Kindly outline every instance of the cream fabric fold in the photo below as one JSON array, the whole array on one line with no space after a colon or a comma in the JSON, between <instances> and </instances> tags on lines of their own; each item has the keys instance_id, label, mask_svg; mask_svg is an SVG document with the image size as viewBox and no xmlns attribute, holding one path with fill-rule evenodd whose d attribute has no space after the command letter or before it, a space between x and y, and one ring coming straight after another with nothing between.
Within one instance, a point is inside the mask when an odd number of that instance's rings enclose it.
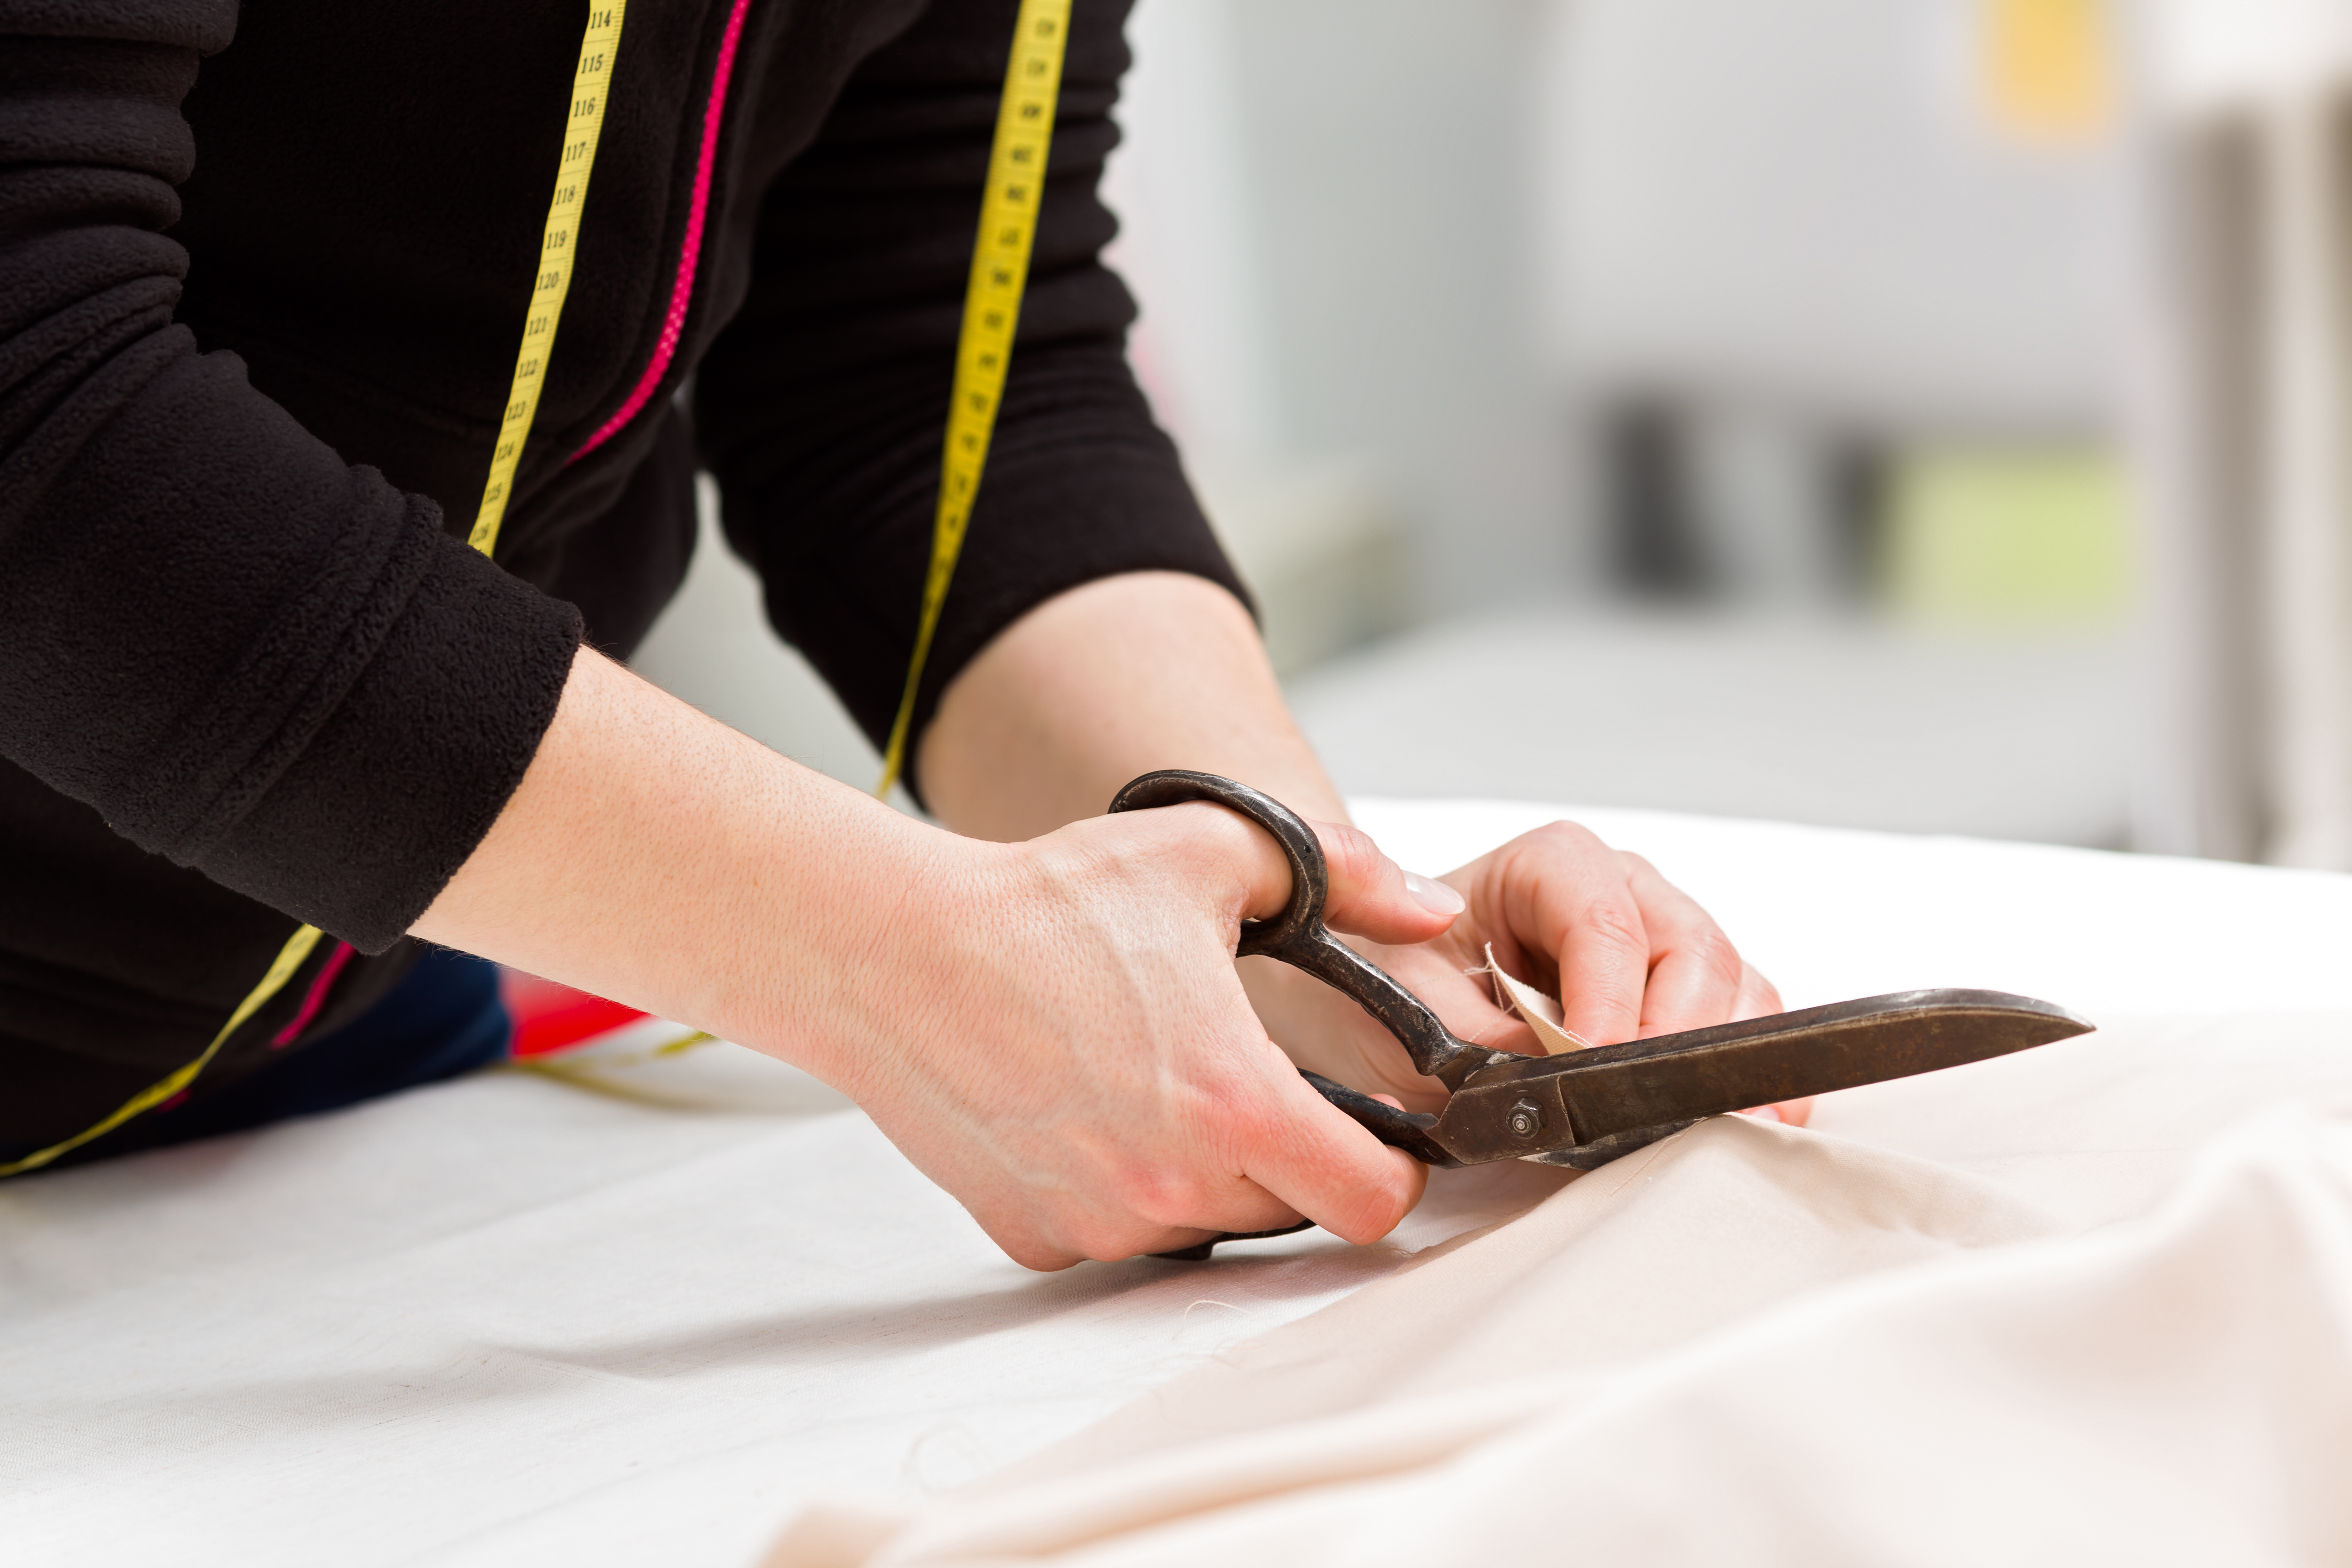
<instances>
[{"instance_id":1,"label":"cream fabric fold","mask_svg":"<svg viewBox=\"0 0 2352 1568\"><path fill-rule=\"evenodd\" d=\"M1740 1118L1718 1118L1565 1186L1521 1215L1428 1253L1394 1275L1171 1382L1079 1437L910 1517L839 1504L804 1513L777 1546L770 1568L962 1568L982 1563L1403 1565L1574 1560L1676 1564L2301 1563L2352 1558L2352 1099L2275 1106L2210 1143L2156 1212L2089 1228L1959 1165ZM2088 1149L2064 1149L2065 1107L2027 1102L2014 1110L2084 1171ZM2125 1040L2049 1064L2081 1081L2083 1060L2130 1060ZM1951 1097L1963 1118L1990 1109L1964 1091ZM2243 1019L2236 1032L2256 1037L2280 1026Z\"/></svg>"},{"instance_id":2,"label":"cream fabric fold","mask_svg":"<svg viewBox=\"0 0 2352 1568\"><path fill-rule=\"evenodd\" d=\"M1556 1055L1589 1047L1590 1043L1564 1027L1564 1009L1560 1002L1509 974L1496 960L1491 942L1484 948L1487 962L1486 971L1499 993L1498 1003L1515 1012L1529 1027L1547 1055Z\"/></svg>"}]
</instances>

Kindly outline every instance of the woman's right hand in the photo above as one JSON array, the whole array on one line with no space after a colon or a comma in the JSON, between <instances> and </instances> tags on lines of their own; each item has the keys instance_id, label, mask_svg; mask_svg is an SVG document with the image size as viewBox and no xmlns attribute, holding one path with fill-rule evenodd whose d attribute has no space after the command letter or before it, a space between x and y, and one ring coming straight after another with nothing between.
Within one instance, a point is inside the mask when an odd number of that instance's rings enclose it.
<instances>
[{"instance_id":1,"label":"woman's right hand","mask_svg":"<svg viewBox=\"0 0 2352 1568\"><path fill-rule=\"evenodd\" d=\"M871 1042L835 1079L921 1169L960 1199L1013 1258L1040 1269L1181 1247L1223 1230L1255 1232L1305 1218L1360 1244L1385 1235L1420 1197L1426 1170L1327 1104L1258 1023L1232 962L1240 921L1278 913L1289 894L1289 869L1271 837L1225 808L1197 803L1087 820L1019 846L953 841L959 869L939 879L948 896L909 913L853 1026ZM1334 856L1351 923L1403 942L1433 935L1446 923L1407 896L1402 875L1374 852Z\"/></svg>"}]
</instances>

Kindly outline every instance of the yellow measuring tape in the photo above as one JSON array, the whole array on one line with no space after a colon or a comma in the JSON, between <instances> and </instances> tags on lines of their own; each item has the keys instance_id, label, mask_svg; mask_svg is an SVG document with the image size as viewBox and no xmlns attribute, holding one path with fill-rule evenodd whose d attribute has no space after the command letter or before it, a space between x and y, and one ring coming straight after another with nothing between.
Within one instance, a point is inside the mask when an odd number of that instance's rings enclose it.
<instances>
[{"instance_id":1,"label":"yellow measuring tape","mask_svg":"<svg viewBox=\"0 0 2352 1568\"><path fill-rule=\"evenodd\" d=\"M580 49L555 186L545 222L538 271L489 473L468 543L487 556L493 552L520 458L534 419L578 250L579 225L604 115L610 79L617 58L625 0L593 4Z\"/></svg>"},{"instance_id":2,"label":"yellow measuring tape","mask_svg":"<svg viewBox=\"0 0 2352 1568\"><path fill-rule=\"evenodd\" d=\"M282 947L261 983L240 1002L226 1022L197 1058L139 1093L99 1122L61 1142L0 1167L0 1177L11 1176L43 1167L63 1154L117 1128L137 1115L172 1098L193 1082L229 1037L292 977L311 952L322 932L317 928L304 924Z\"/></svg>"},{"instance_id":3,"label":"yellow measuring tape","mask_svg":"<svg viewBox=\"0 0 2352 1568\"><path fill-rule=\"evenodd\" d=\"M1070 0L1023 0L996 129L959 343L934 536L919 631L877 795L887 795L898 777L920 677L958 556L991 439L1024 289L1057 101ZM539 268L488 477L468 543L487 556L494 550L525 439L532 426L578 250L579 228L621 35L626 0L592 4L581 45L559 169L543 232ZM319 928L304 924L289 938L268 970L199 1056L74 1136L0 1167L0 1178L37 1170L170 1099L190 1085L230 1037L295 976L322 937Z\"/></svg>"},{"instance_id":4,"label":"yellow measuring tape","mask_svg":"<svg viewBox=\"0 0 2352 1568\"><path fill-rule=\"evenodd\" d=\"M887 744L877 797L887 797L903 773L919 688L976 498L1005 380L1025 283L1058 99L1071 0L1022 0L995 131L959 340L929 563L918 628L901 699Z\"/></svg>"}]
</instances>

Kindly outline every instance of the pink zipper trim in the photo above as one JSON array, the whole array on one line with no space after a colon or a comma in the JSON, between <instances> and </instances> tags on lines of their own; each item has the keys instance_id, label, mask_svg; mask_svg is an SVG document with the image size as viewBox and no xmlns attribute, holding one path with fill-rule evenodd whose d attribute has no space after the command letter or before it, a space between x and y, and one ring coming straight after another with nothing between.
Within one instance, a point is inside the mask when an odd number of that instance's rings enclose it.
<instances>
[{"instance_id":1,"label":"pink zipper trim","mask_svg":"<svg viewBox=\"0 0 2352 1568\"><path fill-rule=\"evenodd\" d=\"M339 942L315 977L301 1006L293 1019L270 1041L270 1049L282 1048L293 1043L320 1014L335 980L352 957L354 951L350 943Z\"/></svg>"},{"instance_id":2,"label":"pink zipper trim","mask_svg":"<svg viewBox=\"0 0 2352 1568\"><path fill-rule=\"evenodd\" d=\"M651 400L669 367L684 326L693 289L726 96L749 0L734 0L720 46L705 116L699 157L686 233L663 331L649 365L621 408L567 460L577 461L625 427Z\"/></svg>"}]
</instances>

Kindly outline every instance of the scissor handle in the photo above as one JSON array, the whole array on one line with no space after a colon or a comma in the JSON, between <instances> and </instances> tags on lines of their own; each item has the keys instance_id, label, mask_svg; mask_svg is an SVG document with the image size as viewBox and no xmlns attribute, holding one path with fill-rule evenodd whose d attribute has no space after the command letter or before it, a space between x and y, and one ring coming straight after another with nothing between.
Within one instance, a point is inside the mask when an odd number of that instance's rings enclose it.
<instances>
[{"instance_id":1,"label":"scissor handle","mask_svg":"<svg viewBox=\"0 0 2352 1568\"><path fill-rule=\"evenodd\" d=\"M1210 801L1239 812L1270 833L1284 850L1293 873L1291 895L1283 911L1270 921L1243 922L1237 953L1274 957L1317 977L1356 1001L1401 1043L1420 1072L1445 1082L1451 1090L1497 1054L1454 1037L1425 1004L1376 965L1334 937L1322 919L1328 886L1328 866L1314 831L1298 816L1265 794L1225 777L1187 770L1164 770L1141 775L1120 789L1108 808L1112 813L1164 806L1192 801ZM1353 1115L1356 1109L1327 1094Z\"/></svg>"}]
</instances>

